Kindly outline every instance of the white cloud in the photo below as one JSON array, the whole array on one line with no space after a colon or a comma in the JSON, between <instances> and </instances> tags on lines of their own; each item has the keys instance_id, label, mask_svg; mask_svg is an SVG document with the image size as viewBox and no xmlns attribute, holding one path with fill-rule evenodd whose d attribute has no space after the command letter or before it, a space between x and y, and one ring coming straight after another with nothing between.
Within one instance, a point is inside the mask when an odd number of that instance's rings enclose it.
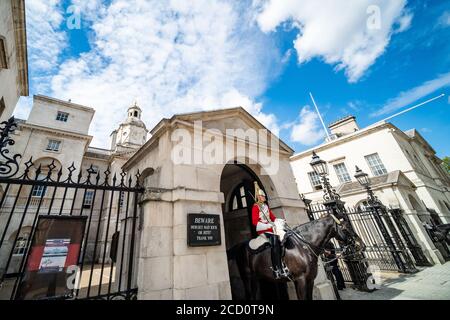
<instances>
[{"instance_id":1,"label":"white cloud","mask_svg":"<svg viewBox=\"0 0 450 320\"><path fill-rule=\"evenodd\" d=\"M308 106L304 106L300 112L300 121L292 126L291 137L290 137L292 141L300 143L307 146L316 144L320 141L325 137L325 133L321 126L319 118L316 112L315 112Z\"/></svg>"},{"instance_id":2,"label":"white cloud","mask_svg":"<svg viewBox=\"0 0 450 320\"><path fill-rule=\"evenodd\" d=\"M450 86L450 72L445 74L441 75L435 79L427 81L420 85L409 90L400 93L398 96L387 101L385 105L379 110L371 114L371 116L379 116L387 114L395 111L401 108L405 107L414 102L442 88Z\"/></svg>"},{"instance_id":3,"label":"white cloud","mask_svg":"<svg viewBox=\"0 0 450 320\"><path fill-rule=\"evenodd\" d=\"M282 63L282 58L270 36L263 34L253 22L251 13L244 8L245 4L240 2L215 0L202 0L191 2L182 0L160 1L142 1L114 0L108 5L100 4L98 0L90 6L76 0L75 4L80 5L81 18L87 18L92 29L90 36L91 50L77 58L64 61L52 77L50 90L44 93L62 99L70 99L74 102L87 105L96 109L90 133L94 136L93 145L107 146L109 134L125 117L127 108L136 98L143 111L143 118L149 129L163 117L169 117L173 114L241 105L271 130L278 132L277 119L273 114L264 113L262 105L253 98L262 93L271 79L279 73Z\"/></svg>"},{"instance_id":4,"label":"white cloud","mask_svg":"<svg viewBox=\"0 0 450 320\"><path fill-rule=\"evenodd\" d=\"M30 68L30 74L33 81L39 91L44 91L48 90L51 75L57 68L59 62L59 58L62 52L67 45L67 37L65 33L58 30L64 19L61 5L59 0L26 0L27 37L28 43L28 56Z\"/></svg>"},{"instance_id":5,"label":"white cloud","mask_svg":"<svg viewBox=\"0 0 450 320\"><path fill-rule=\"evenodd\" d=\"M446 11L439 17L438 21L438 25L442 27L449 27L450 25L450 11Z\"/></svg>"},{"instance_id":6,"label":"white cloud","mask_svg":"<svg viewBox=\"0 0 450 320\"><path fill-rule=\"evenodd\" d=\"M259 12L255 19L263 32L275 31L278 26L287 24L299 31L293 45L297 52L299 63L305 63L314 58L320 58L327 63L334 65L336 70L344 70L350 82L356 82L384 51L388 44L393 33L397 33L407 30L411 23L412 15L405 12L406 0L325 0L321 1L313 0L254 0L254 6Z\"/></svg>"}]
</instances>

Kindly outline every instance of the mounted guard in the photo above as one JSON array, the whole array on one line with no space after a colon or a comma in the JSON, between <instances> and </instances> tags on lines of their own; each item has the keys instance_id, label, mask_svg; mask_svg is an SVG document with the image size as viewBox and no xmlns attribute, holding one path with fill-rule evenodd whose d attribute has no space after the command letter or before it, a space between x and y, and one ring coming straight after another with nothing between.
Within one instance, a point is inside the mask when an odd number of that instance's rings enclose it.
<instances>
[{"instance_id":1,"label":"mounted guard","mask_svg":"<svg viewBox=\"0 0 450 320\"><path fill-rule=\"evenodd\" d=\"M285 220L281 219L277 219L272 212L266 203L266 195L255 180L254 184L255 188L255 202L252 209L252 222L255 227L258 234L257 240L261 240L263 242L269 241L271 249L272 270L275 279L289 279L290 275L289 270L282 260L282 248L281 243L286 233L284 229Z\"/></svg>"}]
</instances>

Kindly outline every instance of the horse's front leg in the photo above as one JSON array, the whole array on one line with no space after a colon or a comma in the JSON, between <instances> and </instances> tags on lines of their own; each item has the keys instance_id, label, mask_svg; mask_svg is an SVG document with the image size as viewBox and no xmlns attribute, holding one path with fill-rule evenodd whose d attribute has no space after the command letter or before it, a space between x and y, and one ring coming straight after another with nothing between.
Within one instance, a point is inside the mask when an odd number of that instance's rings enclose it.
<instances>
[{"instance_id":1,"label":"horse's front leg","mask_svg":"<svg viewBox=\"0 0 450 320\"><path fill-rule=\"evenodd\" d=\"M314 284L314 280L315 279L306 281L306 300L313 300L313 294Z\"/></svg>"},{"instance_id":2,"label":"horse's front leg","mask_svg":"<svg viewBox=\"0 0 450 320\"><path fill-rule=\"evenodd\" d=\"M295 281L294 282L298 300L306 300L307 298L307 284L306 280L304 276L301 276Z\"/></svg>"},{"instance_id":3,"label":"horse's front leg","mask_svg":"<svg viewBox=\"0 0 450 320\"><path fill-rule=\"evenodd\" d=\"M254 275L252 275L250 280L251 296L251 300L258 300L258 280L256 276Z\"/></svg>"}]
</instances>

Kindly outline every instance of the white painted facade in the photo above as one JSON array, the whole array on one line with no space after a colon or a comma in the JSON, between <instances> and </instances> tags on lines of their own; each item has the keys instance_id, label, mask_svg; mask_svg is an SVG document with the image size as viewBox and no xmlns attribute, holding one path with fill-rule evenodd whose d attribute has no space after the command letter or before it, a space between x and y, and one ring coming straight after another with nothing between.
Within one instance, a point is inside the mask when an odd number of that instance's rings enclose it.
<instances>
[{"instance_id":1,"label":"white painted facade","mask_svg":"<svg viewBox=\"0 0 450 320\"><path fill-rule=\"evenodd\" d=\"M379 123L360 130L353 117L343 118L344 126L338 121L330 126L334 138L315 147L290 157L291 163L297 184L299 193L314 202L322 202L323 190L314 187L309 174L314 171L310 165L313 150L322 159L328 162L329 180L347 206L353 207L359 205L366 197L366 192L354 178L356 165L369 175L372 181L375 194L385 205L402 209L409 220L418 237L434 262L443 262L442 256L432 243L424 229L423 223L437 224L450 222L450 178L440 165L441 161L436 155L434 150L415 129L404 132L390 123ZM385 171L377 172L370 164L368 158L373 159L377 157L373 154L377 154ZM348 177L339 179L337 170L345 165Z\"/></svg>"},{"instance_id":2,"label":"white painted facade","mask_svg":"<svg viewBox=\"0 0 450 320\"><path fill-rule=\"evenodd\" d=\"M0 3L0 122L7 120L12 114L20 96L28 96L28 71L26 30L25 19L25 7L24 0L2 0Z\"/></svg>"}]
</instances>

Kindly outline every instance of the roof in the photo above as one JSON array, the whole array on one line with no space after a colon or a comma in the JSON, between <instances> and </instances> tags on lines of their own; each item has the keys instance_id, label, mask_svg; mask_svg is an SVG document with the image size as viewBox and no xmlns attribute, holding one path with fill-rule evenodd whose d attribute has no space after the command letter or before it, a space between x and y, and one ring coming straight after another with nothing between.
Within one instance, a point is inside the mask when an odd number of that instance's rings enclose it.
<instances>
[{"instance_id":1,"label":"roof","mask_svg":"<svg viewBox=\"0 0 450 320\"><path fill-rule=\"evenodd\" d=\"M405 185L415 189L415 185L408 179L404 173L399 170L396 170L380 176L378 176L369 178L371 182L372 189L374 189L388 185ZM364 188L357 182L352 182L344 183L340 185L336 188L336 192L340 194L345 194L363 190Z\"/></svg>"},{"instance_id":2,"label":"roof","mask_svg":"<svg viewBox=\"0 0 450 320\"><path fill-rule=\"evenodd\" d=\"M169 119L164 117L155 127L149 131L153 135L165 124L172 122L176 120L182 120L189 121L202 118L205 114L211 117L218 117L226 115L230 116L239 114L245 117L257 127L268 130L269 133L273 134L272 132L247 111L242 107L238 107L226 108L203 111L175 114ZM279 141L281 145L289 151L293 153L295 151L290 147L285 142L275 135Z\"/></svg>"},{"instance_id":3,"label":"roof","mask_svg":"<svg viewBox=\"0 0 450 320\"><path fill-rule=\"evenodd\" d=\"M137 102L133 102L135 103L129 107L128 110L133 109L137 109L142 112L142 110L137 104Z\"/></svg>"},{"instance_id":4,"label":"roof","mask_svg":"<svg viewBox=\"0 0 450 320\"><path fill-rule=\"evenodd\" d=\"M95 111L93 108L78 104L74 103L70 101L67 101L51 97L37 94L32 97L36 100L39 100L51 103L55 103L72 108L74 108L93 113L95 113Z\"/></svg>"},{"instance_id":5,"label":"roof","mask_svg":"<svg viewBox=\"0 0 450 320\"><path fill-rule=\"evenodd\" d=\"M352 115L348 115L348 116L341 118L333 122L328 125L329 128L336 125L351 119L355 119L355 116Z\"/></svg>"},{"instance_id":6,"label":"roof","mask_svg":"<svg viewBox=\"0 0 450 320\"><path fill-rule=\"evenodd\" d=\"M318 145L306 150L293 155L290 160L292 161L302 157L310 155L314 151L319 151L325 149L327 149L354 139L360 136L363 136L375 131L378 131L384 128L389 127L399 129L390 123L384 122L379 122L359 130L342 136L330 141L325 141Z\"/></svg>"},{"instance_id":7,"label":"roof","mask_svg":"<svg viewBox=\"0 0 450 320\"><path fill-rule=\"evenodd\" d=\"M230 118L236 115L241 116L243 120L249 122L250 127L252 126L256 128L266 129L271 134L276 137L282 147L291 154L295 151L262 124L254 117L242 107L233 107L231 108L226 108L203 111L192 112L173 115L170 119L166 118L161 119L150 131L152 136L129 160L124 166L128 165L135 161L148 147L150 147L163 131L170 125L177 121L183 121L188 122L203 118L207 115L211 120L215 119Z\"/></svg>"},{"instance_id":8,"label":"roof","mask_svg":"<svg viewBox=\"0 0 450 320\"><path fill-rule=\"evenodd\" d=\"M415 129L410 129L406 131L403 132L411 139L414 140L416 140L421 143L426 147L431 150L434 154L436 153L435 151L425 138Z\"/></svg>"}]
</instances>

